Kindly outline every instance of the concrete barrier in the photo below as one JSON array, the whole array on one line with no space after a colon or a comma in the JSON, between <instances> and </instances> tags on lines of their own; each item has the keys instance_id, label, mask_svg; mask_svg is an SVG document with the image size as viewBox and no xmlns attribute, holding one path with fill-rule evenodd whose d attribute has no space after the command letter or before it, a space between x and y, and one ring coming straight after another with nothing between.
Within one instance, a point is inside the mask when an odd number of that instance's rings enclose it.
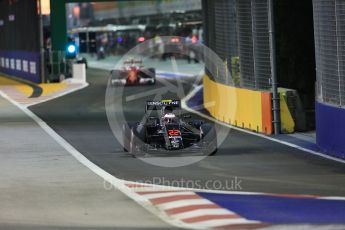
<instances>
[{"instance_id":1,"label":"concrete barrier","mask_svg":"<svg viewBox=\"0 0 345 230\"><path fill-rule=\"evenodd\" d=\"M281 132L284 133L293 133L295 130L295 121L294 121L290 110L289 109L286 99L286 98L283 93L280 93L280 106L281 124Z\"/></svg>"},{"instance_id":2,"label":"concrete barrier","mask_svg":"<svg viewBox=\"0 0 345 230\"><path fill-rule=\"evenodd\" d=\"M270 92L264 92L246 89L238 88L214 82L209 77L205 75L203 80L204 88L204 106L212 116L219 120L232 125L250 130L267 134L272 134L272 113L271 96Z\"/></svg>"},{"instance_id":3,"label":"concrete barrier","mask_svg":"<svg viewBox=\"0 0 345 230\"><path fill-rule=\"evenodd\" d=\"M80 83L86 83L86 67L84 63L73 63L72 72L73 70L72 75L73 81Z\"/></svg>"}]
</instances>

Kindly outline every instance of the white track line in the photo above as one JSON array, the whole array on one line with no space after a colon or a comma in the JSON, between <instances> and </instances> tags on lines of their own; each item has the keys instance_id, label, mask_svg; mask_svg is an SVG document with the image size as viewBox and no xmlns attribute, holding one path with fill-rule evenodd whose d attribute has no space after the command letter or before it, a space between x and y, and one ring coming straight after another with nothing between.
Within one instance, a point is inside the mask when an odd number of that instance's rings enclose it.
<instances>
[{"instance_id":1,"label":"white track line","mask_svg":"<svg viewBox=\"0 0 345 230\"><path fill-rule=\"evenodd\" d=\"M345 201L345 197L330 196L328 197L317 197L317 199L332 200L341 200Z\"/></svg>"},{"instance_id":2,"label":"white track line","mask_svg":"<svg viewBox=\"0 0 345 230\"><path fill-rule=\"evenodd\" d=\"M88 83L84 83L79 86L80 87L73 88L69 90L63 91L65 92L58 93L55 95L51 97L49 97L45 99L32 103L24 105L27 107L38 104L52 100L63 96L71 93L82 89L90 85Z\"/></svg>"},{"instance_id":3,"label":"white track line","mask_svg":"<svg viewBox=\"0 0 345 230\"><path fill-rule=\"evenodd\" d=\"M193 74L189 74L178 72L170 72L160 71L156 71L156 74L160 76L160 77L167 78L182 77L182 78L185 77L194 77L197 75ZM165 75L176 75L174 76L163 76Z\"/></svg>"},{"instance_id":4,"label":"white track line","mask_svg":"<svg viewBox=\"0 0 345 230\"><path fill-rule=\"evenodd\" d=\"M81 163L114 187L122 192L130 198L152 213L160 218L165 222L174 226L185 228L189 226L185 224L176 220L173 221L166 213L159 210L152 205L147 199L133 191L125 185L130 182L119 179L108 173L93 163L89 160L58 134L51 128L41 119L32 112L26 107L21 105L7 96L7 95L0 91L0 95L9 101L20 109L32 119L48 134L68 152L74 157Z\"/></svg>"},{"instance_id":5,"label":"white track line","mask_svg":"<svg viewBox=\"0 0 345 230\"><path fill-rule=\"evenodd\" d=\"M344 160L337 158L318 152L308 149L302 147L291 143L273 138L263 134L257 133L243 129L224 123L214 118L197 111L189 107L188 106L186 102L192 97L196 94L195 93L202 87L196 87L184 98L181 101L182 108L190 112L212 121L216 123L227 127L233 129L249 134L261 137L278 143L283 144L296 149L306 152L331 160L336 161L340 163L345 163L345 160Z\"/></svg>"},{"instance_id":6,"label":"white track line","mask_svg":"<svg viewBox=\"0 0 345 230\"><path fill-rule=\"evenodd\" d=\"M189 192L166 192L162 193L146 194L141 194L139 195L143 196L148 199L162 198L175 196L178 195L195 195L195 193L191 191Z\"/></svg>"},{"instance_id":7,"label":"white track line","mask_svg":"<svg viewBox=\"0 0 345 230\"><path fill-rule=\"evenodd\" d=\"M192 205L197 205L210 204L214 204L214 203L206 199L202 198L198 199L182 199L177 201L173 201L160 204L156 205L161 209L166 210L175 208L179 208L186 207Z\"/></svg>"},{"instance_id":8,"label":"white track line","mask_svg":"<svg viewBox=\"0 0 345 230\"><path fill-rule=\"evenodd\" d=\"M253 224L262 223L257 221L251 221L243 218L239 218L237 219L223 219L207 220L194 223L190 224L196 227L209 228L219 227L221 226L237 224ZM231 229L229 226L228 229Z\"/></svg>"},{"instance_id":9,"label":"white track line","mask_svg":"<svg viewBox=\"0 0 345 230\"><path fill-rule=\"evenodd\" d=\"M132 182L139 186L144 185L149 185L153 187L146 187L148 188L143 187L133 188L136 192L141 193L139 192L159 191L180 190L185 191L187 190L197 192L204 192L218 194L239 195L263 195L268 196L281 195L273 193L255 192L236 191L218 190L203 189L193 188L187 188L175 187L163 185L159 185L147 184L139 182ZM312 199L319 199L340 200L345 200L345 197L337 196L322 196L320 197L316 196L316 197ZM309 196L314 196L311 194L291 194L296 196L296 198L306 198L308 199L313 197L307 197ZM288 198L290 194L287 194L280 197L286 197Z\"/></svg>"},{"instance_id":10,"label":"white track line","mask_svg":"<svg viewBox=\"0 0 345 230\"><path fill-rule=\"evenodd\" d=\"M176 214L172 215L171 216L176 219L182 219L191 218L204 215L227 215L227 214L231 215L236 214L224 208L205 208L203 209L199 209Z\"/></svg>"}]
</instances>

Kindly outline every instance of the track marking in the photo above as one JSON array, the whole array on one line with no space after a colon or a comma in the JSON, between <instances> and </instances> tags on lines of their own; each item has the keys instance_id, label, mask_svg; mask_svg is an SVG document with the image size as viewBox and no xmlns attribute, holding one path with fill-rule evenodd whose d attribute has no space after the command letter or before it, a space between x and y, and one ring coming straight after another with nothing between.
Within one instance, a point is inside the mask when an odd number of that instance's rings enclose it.
<instances>
[{"instance_id":1,"label":"track marking","mask_svg":"<svg viewBox=\"0 0 345 230\"><path fill-rule=\"evenodd\" d=\"M161 197L157 198L149 199L153 204L157 205L169 203L176 201L187 200L198 200L203 199L200 196L194 193L193 194L183 195L174 195L165 197Z\"/></svg>"},{"instance_id":2,"label":"track marking","mask_svg":"<svg viewBox=\"0 0 345 230\"><path fill-rule=\"evenodd\" d=\"M192 113L199 115L199 116L207 119L212 121L216 123L227 127L233 129L249 134L264 138L278 143L283 144L288 146L302 151L307 152L320 157L339 162L340 163L344 163L345 165L345 160L344 160L337 158L318 152L308 149L302 147L291 143L273 138L263 134L257 133L237 127L222 122L210 116L204 114L191 108L187 105L187 101L191 99L195 94L202 86L201 86L194 88L186 97L181 100L181 104L182 108Z\"/></svg>"},{"instance_id":3,"label":"track marking","mask_svg":"<svg viewBox=\"0 0 345 230\"><path fill-rule=\"evenodd\" d=\"M191 191L185 192L181 191L183 192L172 192L156 193L147 194L137 193L143 196L148 199L152 199L161 198L170 197L180 195L194 195L195 193Z\"/></svg>"},{"instance_id":4,"label":"track marking","mask_svg":"<svg viewBox=\"0 0 345 230\"><path fill-rule=\"evenodd\" d=\"M66 82L62 82L60 83L42 83L38 85L38 86L42 88L42 92L41 96L49 96L49 95L57 93L65 89L68 85Z\"/></svg>"},{"instance_id":5,"label":"track marking","mask_svg":"<svg viewBox=\"0 0 345 230\"><path fill-rule=\"evenodd\" d=\"M145 199L140 195L136 193L130 188L125 185L130 182L119 179L108 173L93 163L89 160L58 134L41 119L32 112L26 107L21 105L7 96L7 95L0 91L0 95L9 101L16 106L32 119L49 135L78 161L104 180L112 185L117 189L139 204L147 210L161 219L167 223L179 227L186 227L182 222L174 221L168 217L165 213L158 210L146 199Z\"/></svg>"},{"instance_id":6,"label":"track marking","mask_svg":"<svg viewBox=\"0 0 345 230\"><path fill-rule=\"evenodd\" d=\"M209 215L225 215L229 214L230 215L234 214L234 213L226 209L220 208L206 208L204 209L194 210L181 213L173 215L171 216L174 218L180 219L184 219L188 218L197 217L205 214L206 213Z\"/></svg>"},{"instance_id":7,"label":"track marking","mask_svg":"<svg viewBox=\"0 0 345 230\"><path fill-rule=\"evenodd\" d=\"M77 91L85 88L90 85L88 83L84 83L75 88L69 89L65 91L58 93L54 93L54 95L52 96L46 97L45 99L37 101L37 102L27 104L26 106L28 107L31 106L45 102L61 97L66 95ZM66 87L68 87L67 85Z\"/></svg>"},{"instance_id":8,"label":"track marking","mask_svg":"<svg viewBox=\"0 0 345 230\"><path fill-rule=\"evenodd\" d=\"M249 221L245 219L237 218L239 219L221 219L211 220L213 219L201 221L194 223L194 227L210 228L213 228L222 226L226 225L243 224L255 224L260 223L262 222L254 221ZM247 229L242 227L241 230ZM230 227L229 225L229 229L233 229Z\"/></svg>"},{"instance_id":9,"label":"track marking","mask_svg":"<svg viewBox=\"0 0 345 230\"><path fill-rule=\"evenodd\" d=\"M241 217L235 214L216 214L214 215L210 214L206 214L208 215L203 215L195 217L191 217L182 219L183 222L190 223L202 222L206 221L222 219L230 220L232 222L235 218L237 222L239 219L243 219Z\"/></svg>"},{"instance_id":10,"label":"track marking","mask_svg":"<svg viewBox=\"0 0 345 230\"><path fill-rule=\"evenodd\" d=\"M33 97L32 95L37 94L37 90L35 91L33 86L30 86L15 80L5 78L0 76L0 90L10 98L14 101L18 102L23 106L27 107L45 102L66 95L84 88L88 86L88 83L66 84L68 83L52 83L51 85L45 84L38 84L35 89L38 88L42 91L37 95Z\"/></svg>"},{"instance_id":11,"label":"track marking","mask_svg":"<svg viewBox=\"0 0 345 230\"><path fill-rule=\"evenodd\" d=\"M157 205L160 209L172 209L176 208L185 207L192 205L195 205L214 204L214 203L208 200L199 198L200 199L193 199L187 200L189 199L174 201Z\"/></svg>"},{"instance_id":12,"label":"track marking","mask_svg":"<svg viewBox=\"0 0 345 230\"><path fill-rule=\"evenodd\" d=\"M183 213L192 211L196 210L209 209L207 210L214 209L218 209L219 207L218 205L214 204L198 204L196 205L192 205L180 207L168 209L165 210L168 214L173 215L177 215Z\"/></svg>"}]
</instances>

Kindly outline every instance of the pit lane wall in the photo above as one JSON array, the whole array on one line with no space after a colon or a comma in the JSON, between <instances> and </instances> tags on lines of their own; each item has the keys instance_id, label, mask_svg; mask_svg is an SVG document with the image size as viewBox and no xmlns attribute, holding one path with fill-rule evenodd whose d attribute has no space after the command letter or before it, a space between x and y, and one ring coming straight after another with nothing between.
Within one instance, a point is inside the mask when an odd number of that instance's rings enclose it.
<instances>
[{"instance_id":1,"label":"pit lane wall","mask_svg":"<svg viewBox=\"0 0 345 230\"><path fill-rule=\"evenodd\" d=\"M40 68L40 57L39 53L35 52L21 51L15 50L17 51L4 51L0 50L0 72L26 80L37 83L41 83Z\"/></svg>"},{"instance_id":2,"label":"pit lane wall","mask_svg":"<svg viewBox=\"0 0 345 230\"><path fill-rule=\"evenodd\" d=\"M325 104L320 102L316 102L316 141L319 148L326 154L334 156L340 158L345 159L345 108L336 107L334 106Z\"/></svg>"},{"instance_id":3,"label":"pit lane wall","mask_svg":"<svg viewBox=\"0 0 345 230\"><path fill-rule=\"evenodd\" d=\"M39 18L37 5L38 1L36 0L14 1L0 1L0 72L12 76L37 83L41 83L40 68L40 41Z\"/></svg>"},{"instance_id":4,"label":"pit lane wall","mask_svg":"<svg viewBox=\"0 0 345 230\"><path fill-rule=\"evenodd\" d=\"M206 74L203 79L204 89L204 106L212 116L221 121L238 127L251 130L257 132L268 134L272 134L272 106L271 93L233 87L214 82Z\"/></svg>"}]
</instances>

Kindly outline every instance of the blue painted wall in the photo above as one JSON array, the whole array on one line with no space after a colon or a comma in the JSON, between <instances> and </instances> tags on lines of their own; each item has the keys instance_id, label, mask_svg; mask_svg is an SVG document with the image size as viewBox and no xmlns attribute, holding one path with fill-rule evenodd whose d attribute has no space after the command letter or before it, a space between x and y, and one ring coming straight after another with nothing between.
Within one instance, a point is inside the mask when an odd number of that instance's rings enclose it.
<instances>
[{"instance_id":1,"label":"blue painted wall","mask_svg":"<svg viewBox=\"0 0 345 230\"><path fill-rule=\"evenodd\" d=\"M336 156L336 157L345 159L345 108L341 108L332 106L317 102L316 105L316 139L317 143L321 150L323 152L329 155Z\"/></svg>"},{"instance_id":2,"label":"blue painted wall","mask_svg":"<svg viewBox=\"0 0 345 230\"><path fill-rule=\"evenodd\" d=\"M0 1L0 19L1 20L0 27L0 72L37 83L40 83L40 44L39 18L37 10L37 1L35 0Z\"/></svg>"},{"instance_id":3,"label":"blue painted wall","mask_svg":"<svg viewBox=\"0 0 345 230\"><path fill-rule=\"evenodd\" d=\"M15 76L30 81L37 83L41 83L40 72L40 57L39 53L35 52L21 51L0 51L0 71L9 75Z\"/></svg>"}]
</instances>

